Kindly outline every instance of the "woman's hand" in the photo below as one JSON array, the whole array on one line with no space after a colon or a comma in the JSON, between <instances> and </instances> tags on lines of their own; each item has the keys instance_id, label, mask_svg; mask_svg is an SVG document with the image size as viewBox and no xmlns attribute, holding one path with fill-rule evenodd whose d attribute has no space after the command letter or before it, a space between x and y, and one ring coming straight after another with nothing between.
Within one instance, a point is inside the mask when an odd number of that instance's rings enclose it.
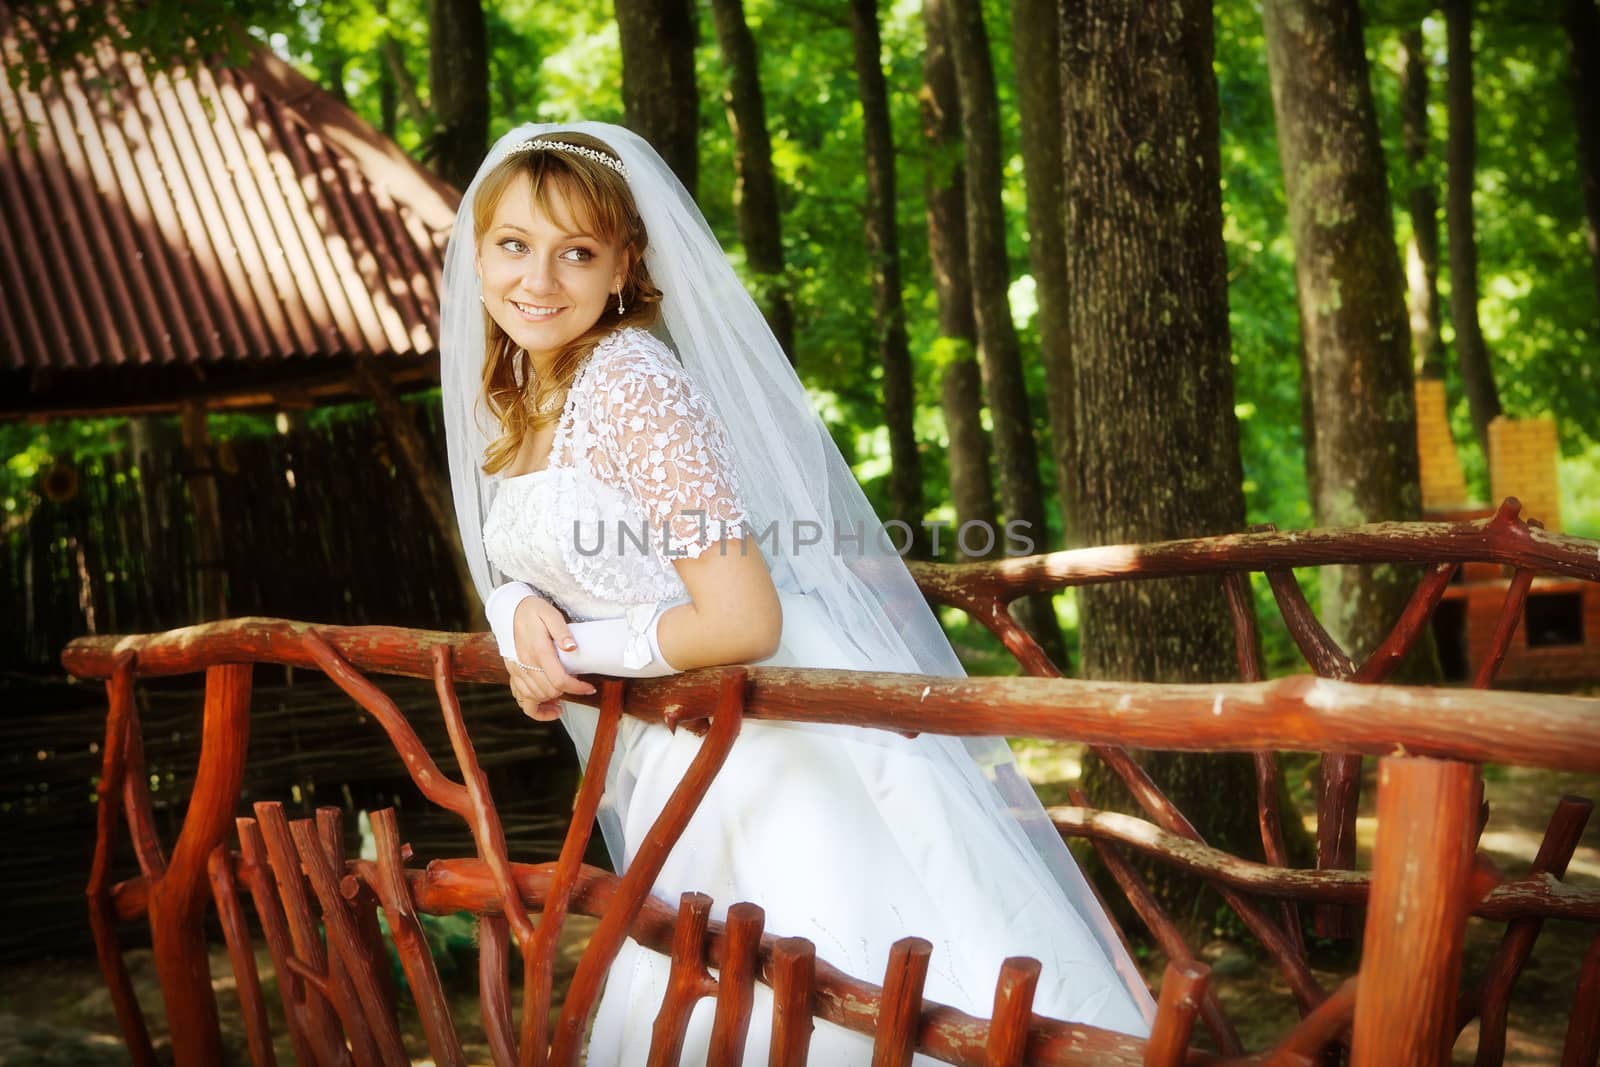
<instances>
[{"instance_id":1,"label":"woman's hand","mask_svg":"<svg viewBox=\"0 0 1600 1067\"><path fill-rule=\"evenodd\" d=\"M514 618L514 637L518 657L505 660L513 695L526 716L539 721L550 721L561 714L560 700L563 694L594 694L595 687L569 674L563 669L556 652L557 642L570 651L577 647L564 617L554 605L537 596L528 596L517 605Z\"/></svg>"}]
</instances>

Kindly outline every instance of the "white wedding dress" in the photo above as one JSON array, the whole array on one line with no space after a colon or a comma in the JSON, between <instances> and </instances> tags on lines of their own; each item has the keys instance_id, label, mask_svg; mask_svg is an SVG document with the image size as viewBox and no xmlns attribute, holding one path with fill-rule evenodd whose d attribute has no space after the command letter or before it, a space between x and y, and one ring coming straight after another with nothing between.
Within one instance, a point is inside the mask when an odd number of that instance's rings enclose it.
<instances>
[{"instance_id":1,"label":"white wedding dress","mask_svg":"<svg viewBox=\"0 0 1600 1067\"><path fill-rule=\"evenodd\" d=\"M1148 1001L1139 1002L1034 851L1003 831L994 808L951 765L934 737L909 739L881 730L747 722L724 767L663 868L653 893L673 908L685 890L709 894L718 920L735 901L752 901L764 908L767 933L811 939L821 960L880 985L891 943L913 933L933 943L925 996L987 1018L1001 962L1009 955L1035 956L1044 965L1034 1007L1042 1014L1141 1035L1148 1033ZM696 554L728 532L747 532L726 436L686 373L661 341L632 328L603 339L572 384L545 470L500 480L482 532L489 557L504 575L530 583L575 620L623 617L642 630L661 604L687 596L681 581L662 551L662 526L653 524L649 550L638 547L641 522L665 523L672 549ZM624 717L608 776L602 819L614 857L627 864L701 744L699 737ZM587 1062L596 1067L645 1063L654 1019L666 988L669 960L629 940L612 966L592 1030ZM780 650L762 665L874 670L835 639L815 603L799 591L779 589L784 616ZM870 1039L818 1022L809 1062L832 1067L871 1063ZM744 1063L767 1062L771 993L760 984ZM682 1063L703 1064L714 1005L705 999L695 1011ZM569 703L563 717L585 756L593 736L595 711ZM620 522L635 538L617 536Z\"/></svg>"}]
</instances>

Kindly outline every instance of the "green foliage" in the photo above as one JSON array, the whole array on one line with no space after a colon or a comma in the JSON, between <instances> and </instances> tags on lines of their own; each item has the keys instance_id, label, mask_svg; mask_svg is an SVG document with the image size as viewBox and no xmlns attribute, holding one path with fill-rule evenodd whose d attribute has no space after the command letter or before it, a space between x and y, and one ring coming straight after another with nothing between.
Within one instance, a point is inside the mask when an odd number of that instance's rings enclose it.
<instances>
[{"instance_id":1,"label":"green foliage","mask_svg":"<svg viewBox=\"0 0 1600 1067\"><path fill-rule=\"evenodd\" d=\"M1534 10L1502 2L1479 5L1476 74L1480 147L1476 201L1484 327L1506 408L1513 415L1553 414L1561 427L1564 519L1573 532L1600 535L1600 303L1583 239L1564 39L1553 3L1541 0ZM746 0L746 16L756 40L782 207L787 274L796 313L799 372L875 503L884 505L888 460L861 215L866 191L862 126L848 13L842 5ZM1215 53L1233 357L1249 520L1293 528L1312 525L1303 467L1295 277L1258 2L1222 0L1215 7ZM221 41L240 22L377 126L389 124L402 147L424 158L429 138L428 4L421 0L192 0L185 2L114 6L152 62L184 62ZM526 120L622 119L621 60L612 6L599 0L511 0L484 8L490 42L492 137ZM898 233L908 332L915 357L925 484L931 516L950 517L939 380L953 353L939 341L922 191L930 160L921 135L922 27L918 0L897 0L878 9L896 149ZM1420 170L1444 195L1444 26L1427 5L1411 0L1368 0L1366 14L1372 84L1389 164L1398 243L1410 237L1405 193L1412 177L1399 146L1397 38L1420 24L1432 65L1430 155ZM984 0L1001 108L1013 298L1041 442L1048 434L1029 268L1008 3ZM697 197L737 268L744 269L733 213L733 147L722 99L727 80L708 11L700 7L701 177ZM115 421L0 427L1 493L9 517L26 510L43 469L115 446L120 431ZM75 4L69 20L57 5L35 1L20 8L32 20L70 23L55 40L65 50L108 23L100 10ZM1454 427L1470 483L1487 500L1483 457L1472 438L1457 374L1448 381ZM1269 662L1280 670L1297 658L1258 588ZM276 432L270 420L232 416L212 421L218 437ZM412 82L420 111L407 104L404 81ZM1061 520L1050 493L1052 531ZM319 410L308 419L344 417Z\"/></svg>"},{"instance_id":2,"label":"green foliage","mask_svg":"<svg viewBox=\"0 0 1600 1067\"><path fill-rule=\"evenodd\" d=\"M1251 523L1273 522L1286 529L1313 524L1304 477L1304 448L1301 440L1297 309L1295 301L1294 251L1288 235L1287 208L1279 160L1261 19L1255 4L1232 1L1218 4L1215 68L1218 81L1225 237L1229 263L1229 308L1235 372L1236 412L1240 424L1247 516Z\"/></svg>"},{"instance_id":3,"label":"green foliage","mask_svg":"<svg viewBox=\"0 0 1600 1067\"><path fill-rule=\"evenodd\" d=\"M63 4L48 0L8 0L7 10L20 29L20 35L39 47L21 49L18 62L6 61L6 76L11 86L47 87L57 71L71 65L100 41L107 40L139 57L148 71L192 68L205 56L220 56L234 64L245 60L249 42L243 25L271 26L276 17L272 4L258 0L204 0L198 4L184 0L113 0L104 4Z\"/></svg>"},{"instance_id":4,"label":"green foliage","mask_svg":"<svg viewBox=\"0 0 1600 1067\"><path fill-rule=\"evenodd\" d=\"M102 457L121 451L125 446L123 431L127 420L118 418L57 420L43 423L19 422L0 422L0 456L5 458L0 469L0 528L9 529L13 524L25 521L44 493L43 479L60 464L71 468L81 474L98 474Z\"/></svg>"},{"instance_id":5,"label":"green foliage","mask_svg":"<svg viewBox=\"0 0 1600 1067\"><path fill-rule=\"evenodd\" d=\"M1484 4L1476 10L1474 70L1478 151L1474 203L1479 262L1480 318L1506 414L1515 417L1555 416L1567 460L1562 475L1600 439L1600 299L1584 238L1566 39L1554 3L1533 5ZM1398 37L1404 30L1420 27L1429 61L1430 154L1418 175L1434 184L1441 203L1441 298L1445 303L1443 335L1448 346L1455 340L1448 312L1450 282L1443 205L1447 189L1445 159L1447 134L1445 30L1442 17L1413 5L1379 7L1382 22L1368 29L1373 84L1379 107L1401 250L1412 232L1405 199L1413 175L1400 146ZM1489 493L1484 458L1472 436L1466 401L1451 347L1447 383L1453 426L1472 490L1487 501Z\"/></svg>"}]
</instances>

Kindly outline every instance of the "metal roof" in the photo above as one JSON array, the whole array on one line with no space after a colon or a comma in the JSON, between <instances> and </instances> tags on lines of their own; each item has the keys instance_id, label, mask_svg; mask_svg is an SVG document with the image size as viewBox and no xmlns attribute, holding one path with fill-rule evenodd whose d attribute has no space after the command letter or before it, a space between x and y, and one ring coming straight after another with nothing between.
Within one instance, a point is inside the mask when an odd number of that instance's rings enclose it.
<instances>
[{"instance_id":1,"label":"metal roof","mask_svg":"<svg viewBox=\"0 0 1600 1067\"><path fill-rule=\"evenodd\" d=\"M146 403L160 399L161 383L236 380L238 364L251 363L277 382L322 373L356 355L435 355L439 270L459 196L335 99L261 46L243 68L206 67L148 76L138 58L103 44L34 90L0 82L0 374L32 391L85 378L76 372L119 369ZM0 4L0 47L6 68L14 68L34 45ZM0 405L14 411L31 405L13 394Z\"/></svg>"}]
</instances>

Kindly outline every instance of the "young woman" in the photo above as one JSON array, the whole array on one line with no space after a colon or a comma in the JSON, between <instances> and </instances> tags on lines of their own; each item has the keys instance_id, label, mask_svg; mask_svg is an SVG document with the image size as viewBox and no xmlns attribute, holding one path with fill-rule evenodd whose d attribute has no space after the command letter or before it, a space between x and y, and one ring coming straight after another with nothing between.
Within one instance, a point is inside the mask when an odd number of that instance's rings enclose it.
<instances>
[{"instance_id":1,"label":"young woman","mask_svg":"<svg viewBox=\"0 0 1600 1067\"><path fill-rule=\"evenodd\" d=\"M751 299L742 289L694 204L649 144L619 126L524 126L499 140L465 196L447 254L442 366L453 485L464 544L522 709L533 718L561 717L584 756L592 745L594 711L561 698L593 689L577 675L651 676L713 664L742 663L962 675L962 668ZM891 943L911 933L933 942L926 996L986 1016L1002 959L1028 954L1043 962L1036 1011L1143 1035L1154 1008L1139 976L1001 740L902 736L864 729L750 722L663 870L654 892L671 904L687 889L711 894L718 918L737 900L761 904L769 933L811 938L821 958L867 981L880 981ZM607 776L601 823L614 860L623 869L699 746L698 737L625 718ZM629 942L611 969L590 1040L590 1064L642 1064L665 985L668 960ZM811 1042L813 1064L869 1064L868 1040L820 1023ZM766 1056L771 999L760 989L746 1062ZM703 1061L712 1005L701 1003L683 1062Z\"/></svg>"}]
</instances>

